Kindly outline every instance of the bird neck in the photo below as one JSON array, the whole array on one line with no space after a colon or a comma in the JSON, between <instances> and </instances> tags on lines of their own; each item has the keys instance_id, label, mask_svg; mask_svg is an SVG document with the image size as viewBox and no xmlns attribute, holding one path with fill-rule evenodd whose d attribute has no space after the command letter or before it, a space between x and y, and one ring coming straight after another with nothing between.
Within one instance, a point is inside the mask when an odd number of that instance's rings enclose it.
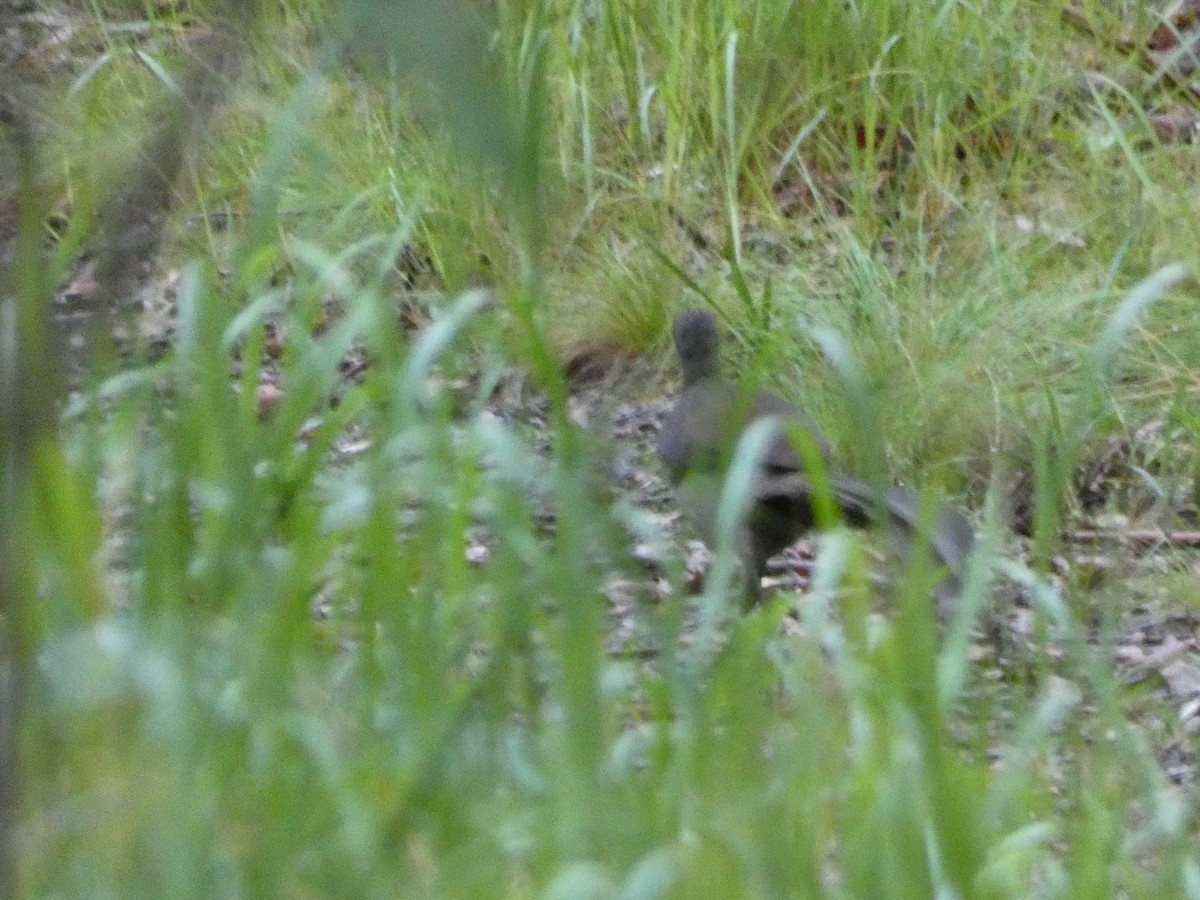
<instances>
[{"instance_id":1,"label":"bird neck","mask_svg":"<svg viewBox=\"0 0 1200 900\"><path fill-rule=\"evenodd\" d=\"M683 379L683 385L685 389L702 380L717 379L719 372L719 360L714 356L701 356L701 357L681 359L681 364Z\"/></svg>"}]
</instances>

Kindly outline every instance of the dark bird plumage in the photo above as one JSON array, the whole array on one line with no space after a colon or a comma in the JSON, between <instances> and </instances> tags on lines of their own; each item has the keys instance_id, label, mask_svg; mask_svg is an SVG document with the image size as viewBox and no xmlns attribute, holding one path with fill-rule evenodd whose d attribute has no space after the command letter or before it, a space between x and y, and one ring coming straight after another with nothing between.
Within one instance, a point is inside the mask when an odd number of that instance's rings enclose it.
<instances>
[{"instance_id":1,"label":"dark bird plumage","mask_svg":"<svg viewBox=\"0 0 1200 900\"><path fill-rule=\"evenodd\" d=\"M692 310L678 316L672 333L683 373L683 392L664 420L658 439L658 454L679 489L682 504L710 546L715 540L714 526L721 489L734 447L744 430L756 420L769 416L805 428L827 464L831 458L827 441L806 416L793 405L766 391L747 392L719 377L719 332L715 318L705 310ZM748 514L737 535L737 549L747 570L747 601L752 602L759 597L766 561L816 526L812 486L793 444L781 433L772 439L756 471ZM882 513L905 553L920 523L917 494L905 487L887 489L880 505L868 484L836 473L829 478L832 498L849 524L868 528ZM962 569L974 543L974 531L961 513L943 506L937 512L929 544L935 557L947 570L937 592L940 611L944 616L959 594Z\"/></svg>"}]
</instances>

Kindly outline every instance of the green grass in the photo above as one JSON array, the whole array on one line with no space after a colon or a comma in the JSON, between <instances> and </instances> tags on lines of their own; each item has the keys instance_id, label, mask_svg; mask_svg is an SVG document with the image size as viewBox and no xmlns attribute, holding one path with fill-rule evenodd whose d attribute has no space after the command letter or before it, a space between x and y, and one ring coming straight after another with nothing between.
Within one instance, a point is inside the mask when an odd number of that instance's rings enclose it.
<instances>
[{"instance_id":1,"label":"green grass","mask_svg":"<svg viewBox=\"0 0 1200 900\"><path fill-rule=\"evenodd\" d=\"M175 337L165 358L101 359L69 403L56 352L37 326L72 257L113 228L109 203L155 167L131 162L206 49L190 40L229 11L215 1L193 5L190 25L142 4L92 4L21 196L26 246L5 281L4 383L1 652L18 679L15 786L4 888L14 896L913 897L1200 896L1194 790L1168 781L1155 751L1186 736L1173 711L1116 682L1112 653L1124 591L1047 578L1076 469L1096 445L1161 415L1171 440L1139 462L1157 483L1185 493L1194 476L1199 355L1194 298L1199 241L1192 147L1158 144L1144 114L1172 97L1099 42L1072 33L1048 4L673 2L445 4L438 14L288 0L244 24L232 65L207 72L221 99L183 119L186 148L155 272L177 271ZM674 593L631 608L652 655L606 653L611 576L643 577L628 547L658 534L647 514L612 496L606 435L572 425L560 361L580 351L633 352L663 362L672 314L703 302L732 330L730 366L765 380L810 411L852 468L883 460L893 476L945 487L976 511L983 538L958 620L938 630L919 561L891 594L882 620L864 546L841 531L822 543L810 594L736 617L715 573L699 605L681 593L681 561L667 560ZM971 628L1018 583L1036 612L1031 649L980 653ZM542 428L482 416L492 380L526 372L550 410ZM1003 476L1012 469L1031 472L1036 533L1025 560L1005 536ZM431 325L415 335L397 325L404 283L429 305ZM42 222L53 208L67 209L71 228L44 265ZM268 418L257 416L255 389L269 370L284 392ZM338 365L351 353L370 359L361 381L347 383ZM666 394L666 382L630 386L630 398ZM277 359L267 352L266 322L284 336ZM1112 80L1094 91L1079 81L1091 69ZM488 546L486 563L467 562L476 541ZM804 632L781 624L790 603Z\"/></svg>"}]
</instances>

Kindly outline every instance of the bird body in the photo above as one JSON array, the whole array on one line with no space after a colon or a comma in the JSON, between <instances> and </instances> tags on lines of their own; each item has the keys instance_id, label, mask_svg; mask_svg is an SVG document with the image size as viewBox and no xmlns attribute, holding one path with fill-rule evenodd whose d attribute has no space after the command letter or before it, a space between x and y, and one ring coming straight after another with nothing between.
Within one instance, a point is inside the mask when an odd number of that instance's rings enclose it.
<instances>
[{"instance_id":1,"label":"bird body","mask_svg":"<svg viewBox=\"0 0 1200 900\"><path fill-rule=\"evenodd\" d=\"M719 376L719 333L715 318L705 310L691 310L677 317L672 334L683 372L683 392L664 420L658 439L657 452L679 490L680 498L707 544L715 544L715 522L725 474L740 436L751 423L769 416L787 425L800 426L808 433L826 465L831 458L828 443L811 421L793 405L766 391L746 391ZM749 510L737 534L737 549L746 569L748 602L758 599L767 560L818 525L812 484L796 449L782 431L774 436L760 461L752 483ZM874 523L887 524L906 552L920 524L918 496L908 488L892 487L880 499L867 484L844 475L829 476L830 495L849 525L866 527ZM938 509L930 537L931 551L949 569L939 588L939 605L958 595L962 566L974 542L973 528L959 512L945 507Z\"/></svg>"}]
</instances>

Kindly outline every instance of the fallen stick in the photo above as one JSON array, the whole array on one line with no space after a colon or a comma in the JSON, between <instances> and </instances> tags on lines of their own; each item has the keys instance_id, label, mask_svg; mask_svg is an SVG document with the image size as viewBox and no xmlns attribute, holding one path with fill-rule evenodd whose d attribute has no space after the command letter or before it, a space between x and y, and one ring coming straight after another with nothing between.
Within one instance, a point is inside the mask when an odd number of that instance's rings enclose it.
<instances>
[{"instance_id":1,"label":"fallen stick","mask_svg":"<svg viewBox=\"0 0 1200 900\"><path fill-rule=\"evenodd\" d=\"M1113 531L1081 529L1070 533L1070 539L1081 543L1115 539L1123 542L1144 545L1151 545L1164 543L1176 546L1200 548L1200 531L1186 531L1166 532L1154 529L1136 529L1124 531Z\"/></svg>"}]
</instances>

